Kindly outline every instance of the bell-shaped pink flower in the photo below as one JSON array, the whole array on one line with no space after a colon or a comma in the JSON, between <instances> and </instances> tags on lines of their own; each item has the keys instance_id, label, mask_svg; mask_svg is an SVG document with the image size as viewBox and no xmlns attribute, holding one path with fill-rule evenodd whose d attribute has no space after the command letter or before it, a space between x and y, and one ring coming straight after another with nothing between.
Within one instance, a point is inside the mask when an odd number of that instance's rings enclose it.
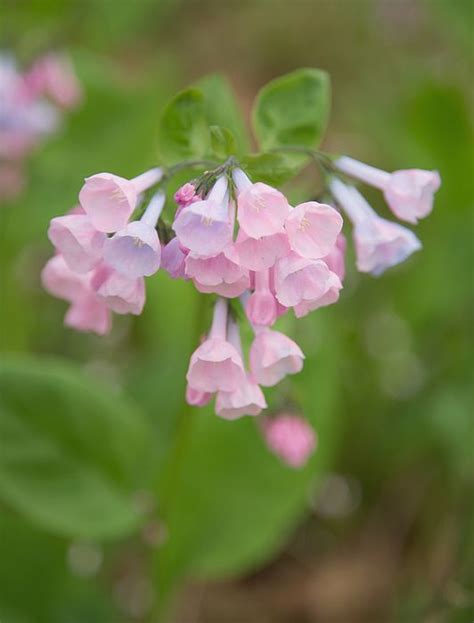
<instances>
[{"instance_id":1,"label":"bell-shaped pink flower","mask_svg":"<svg viewBox=\"0 0 474 623\"><path fill-rule=\"evenodd\" d=\"M247 317L251 323L256 326L269 326L273 325L277 317L277 302L273 293L270 288L270 281L269 268L255 273L254 282L254 292L248 298L245 307Z\"/></svg>"},{"instance_id":2,"label":"bell-shaped pink flower","mask_svg":"<svg viewBox=\"0 0 474 623\"><path fill-rule=\"evenodd\" d=\"M240 229L233 247L229 247L234 255L238 258L238 263L247 269L256 272L267 269L272 268L277 260L286 255L289 251L289 245L286 233L280 233L264 237L257 239L249 237ZM226 255L229 250L225 250Z\"/></svg>"},{"instance_id":3,"label":"bell-shaped pink flower","mask_svg":"<svg viewBox=\"0 0 474 623\"><path fill-rule=\"evenodd\" d=\"M107 305L90 290L80 298L72 303L67 312L64 319L64 324L76 330L86 332L93 332L99 335L105 335L110 332L112 325L111 312Z\"/></svg>"},{"instance_id":4,"label":"bell-shaped pink flower","mask_svg":"<svg viewBox=\"0 0 474 623\"><path fill-rule=\"evenodd\" d=\"M347 243L344 234L340 233L336 240L336 244L332 248L328 255L327 255L322 258L330 270L338 276L341 282L343 282L345 277L345 256Z\"/></svg>"},{"instance_id":5,"label":"bell-shaped pink flower","mask_svg":"<svg viewBox=\"0 0 474 623\"><path fill-rule=\"evenodd\" d=\"M82 214L69 214L64 216L53 218L50 223L48 231L48 237L57 250L61 253L67 265L73 270L80 273L86 273L99 263L102 258L102 253L105 242L107 238L105 234L96 230L87 216Z\"/></svg>"},{"instance_id":6,"label":"bell-shaped pink flower","mask_svg":"<svg viewBox=\"0 0 474 623\"><path fill-rule=\"evenodd\" d=\"M340 292L342 288L342 284L338 276L330 270L328 278L325 284L325 289L320 295L313 299L306 299L294 306L294 312L296 317L299 318L306 316L310 312L322 307L330 305L338 301Z\"/></svg>"},{"instance_id":7,"label":"bell-shaped pink flower","mask_svg":"<svg viewBox=\"0 0 474 623\"><path fill-rule=\"evenodd\" d=\"M190 252L185 261L185 271L187 276L197 281L204 286L216 286L224 283L228 284L232 284L238 281L245 275L247 271L237 263L228 257L224 253L220 253L214 257L204 258Z\"/></svg>"},{"instance_id":8,"label":"bell-shaped pink flower","mask_svg":"<svg viewBox=\"0 0 474 623\"><path fill-rule=\"evenodd\" d=\"M324 260L310 260L302 257L293 252L287 256L279 260L275 266L274 277L276 297L281 304L287 307L293 307L304 301L309 301L317 299L327 290L327 283L331 273Z\"/></svg>"},{"instance_id":9,"label":"bell-shaped pink flower","mask_svg":"<svg viewBox=\"0 0 474 623\"><path fill-rule=\"evenodd\" d=\"M187 279L185 271L185 262L188 252L183 249L179 242L178 238L175 237L168 242L162 249L161 254L161 268L165 270L173 279L178 279L180 278Z\"/></svg>"},{"instance_id":10,"label":"bell-shaped pink flower","mask_svg":"<svg viewBox=\"0 0 474 623\"><path fill-rule=\"evenodd\" d=\"M208 337L192 354L186 378L190 386L196 390L207 393L213 393L217 391L235 391L245 378L243 364L241 356L234 346L227 341L227 302L223 299L218 299L215 305L212 326Z\"/></svg>"},{"instance_id":11,"label":"bell-shaped pink flower","mask_svg":"<svg viewBox=\"0 0 474 623\"><path fill-rule=\"evenodd\" d=\"M98 275L93 282L93 288L96 288L97 296L104 301L111 310L118 314L132 314L137 315L141 314L145 303L145 291L144 278L142 277L132 279L106 267L100 277Z\"/></svg>"},{"instance_id":12,"label":"bell-shaped pink flower","mask_svg":"<svg viewBox=\"0 0 474 623\"><path fill-rule=\"evenodd\" d=\"M284 413L275 417L265 419L262 427L264 438L270 450L284 461L289 466L295 468L299 468L304 466L315 449L317 444L317 438L315 432L306 420L296 415L288 414Z\"/></svg>"},{"instance_id":13,"label":"bell-shaped pink flower","mask_svg":"<svg viewBox=\"0 0 474 623\"><path fill-rule=\"evenodd\" d=\"M226 419L233 420L245 415L256 416L260 414L267 406L264 396L259 386L255 383L250 375L246 374L244 378L237 388L231 392L227 392L221 391L217 393L216 402L216 414ZM228 332L227 336L228 340L242 357L242 349L238 324L232 319L228 324Z\"/></svg>"},{"instance_id":14,"label":"bell-shaped pink flower","mask_svg":"<svg viewBox=\"0 0 474 623\"><path fill-rule=\"evenodd\" d=\"M353 236L356 249L358 271L370 273L375 276L381 275L386 269L402 262L414 252L421 248L421 243L414 233L402 226L382 218L377 215L359 192L353 187L347 186L338 180L334 178L331 183L331 189L335 198L348 215L354 226Z\"/></svg>"},{"instance_id":15,"label":"bell-shaped pink flower","mask_svg":"<svg viewBox=\"0 0 474 623\"><path fill-rule=\"evenodd\" d=\"M329 253L335 244L336 239L342 228L343 221L338 211L328 205L311 201L299 205L292 209L284 224L288 236L291 249L304 258L313 259L320 259Z\"/></svg>"},{"instance_id":16,"label":"bell-shaped pink flower","mask_svg":"<svg viewBox=\"0 0 474 623\"><path fill-rule=\"evenodd\" d=\"M155 228L164 205L166 197L164 193L160 191L154 195L140 220L129 223L126 227L107 240L104 246L104 259L112 268L131 279L154 274L160 268L161 254L161 247L157 232Z\"/></svg>"},{"instance_id":17,"label":"bell-shaped pink flower","mask_svg":"<svg viewBox=\"0 0 474 623\"><path fill-rule=\"evenodd\" d=\"M131 180L109 173L100 173L87 178L79 194L79 201L95 228L102 232L113 233L124 228L137 205L140 194L159 181L162 176L162 169L154 168Z\"/></svg>"},{"instance_id":18,"label":"bell-shaped pink flower","mask_svg":"<svg viewBox=\"0 0 474 623\"><path fill-rule=\"evenodd\" d=\"M341 157L334 163L342 171L353 177L378 188L383 191L386 200L393 213L400 219L413 223L417 223L418 219L425 218L433 209L434 193L440 188L441 180L438 172L415 169L397 171L389 173L348 157Z\"/></svg>"},{"instance_id":19,"label":"bell-shaped pink flower","mask_svg":"<svg viewBox=\"0 0 474 623\"><path fill-rule=\"evenodd\" d=\"M216 399L216 414L225 419L234 420L246 415L251 416L258 416L267 406L265 398L261 389L252 379L250 375L247 376L234 392L218 392Z\"/></svg>"},{"instance_id":20,"label":"bell-shaped pink flower","mask_svg":"<svg viewBox=\"0 0 474 623\"><path fill-rule=\"evenodd\" d=\"M62 254L57 254L48 260L41 273L41 279L44 289L53 296L71 302L80 299L88 289L89 285L90 277L84 274L80 274L72 270L66 263Z\"/></svg>"},{"instance_id":21,"label":"bell-shaped pink flower","mask_svg":"<svg viewBox=\"0 0 474 623\"><path fill-rule=\"evenodd\" d=\"M237 204L238 206L237 217L240 226L249 237L258 238L283 232L284 223L290 211L290 207L286 198L281 192L263 183L252 183L242 170L237 169L232 173L237 188L238 196Z\"/></svg>"},{"instance_id":22,"label":"bell-shaped pink flower","mask_svg":"<svg viewBox=\"0 0 474 623\"><path fill-rule=\"evenodd\" d=\"M213 396L211 393L204 392L197 390L193 388L188 384L187 384L185 396L186 402L191 406L201 407L207 405L211 400Z\"/></svg>"},{"instance_id":23,"label":"bell-shaped pink flower","mask_svg":"<svg viewBox=\"0 0 474 623\"><path fill-rule=\"evenodd\" d=\"M258 331L251 346L250 353L250 366L253 377L258 384L266 387L275 385L287 375L298 373L303 367L304 354L296 343L282 333L265 328Z\"/></svg>"},{"instance_id":24,"label":"bell-shaped pink flower","mask_svg":"<svg viewBox=\"0 0 474 623\"><path fill-rule=\"evenodd\" d=\"M181 244L186 248L203 257L210 257L218 254L232 241L233 225L230 209L229 196L227 190L227 179L222 175L214 185L206 200L194 202L179 212L173 224L173 228Z\"/></svg>"}]
</instances>

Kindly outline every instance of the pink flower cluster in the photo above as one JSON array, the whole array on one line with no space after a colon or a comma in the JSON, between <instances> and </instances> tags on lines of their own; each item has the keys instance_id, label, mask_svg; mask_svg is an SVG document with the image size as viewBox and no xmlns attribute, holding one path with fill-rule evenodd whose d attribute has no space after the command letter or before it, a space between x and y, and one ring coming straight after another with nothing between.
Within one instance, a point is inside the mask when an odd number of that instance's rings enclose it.
<instances>
[{"instance_id":1,"label":"pink flower cluster","mask_svg":"<svg viewBox=\"0 0 474 623\"><path fill-rule=\"evenodd\" d=\"M22 189L25 183L24 161L43 139L57 130L61 119L61 110L75 108L79 103L82 96L81 89L70 62L65 56L50 53L39 58L24 72L19 71L13 58L8 55L0 55L0 200L14 198Z\"/></svg>"},{"instance_id":2,"label":"pink flower cluster","mask_svg":"<svg viewBox=\"0 0 474 623\"><path fill-rule=\"evenodd\" d=\"M140 315L145 302L145 290L144 277L152 275L159 269L161 261L161 246L156 229L157 222L165 203L165 194L159 190L155 193L139 220L130 220L141 201L144 191L158 183L163 175L161 169L154 168L131 180L107 173L100 173L87 178L79 194L79 205L66 215L51 219L48 235L57 252L48 262L42 272L42 284L49 293L70 303L65 319L65 324L80 331L91 331L103 336L111 330L111 313Z\"/></svg>"},{"instance_id":3,"label":"pink flower cluster","mask_svg":"<svg viewBox=\"0 0 474 623\"><path fill-rule=\"evenodd\" d=\"M253 183L233 161L182 186L174 196L177 206L166 244L161 243L156 230L165 202L165 193L157 186L164 183L162 170L156 167L130 180L105 172L87 178L79 194L79 206L64 216L51 219L48 235L57 252L42 270L43 285L50 293L71 303L64 322L75 329L105 334L111 329L111 314L141 314L145 300L145 279L162 267L173 277L191 281L199 292L216 296L211 329L190 357L187 375L186 401L193 406L203 406L215 399L215 414L230 421L244 416L258 416L268 407L261 387L271 387L303 368L304 354L294 341L273 327L278 318L292 310L297 319L338 300L345 273L346 238L341 233L343 222L340 212L333 206L311 200L293 207L279 190L260 182ZM422 246L416 236L406 227L379 217L355 188L331 173L328 188L336 204L342 208L352 223L358 270L376 275L399 263ZM389 174L344 157L333 164L346 174L381 187L394 214L412 222L430 213L434 194L440 184L438 174L424 171L404 171ZM316 446L316 436L310 425L298 416L285 414L278 417L261 417L261 431L269 448L292 467L302 467ZM233 298L242 305L253 336L246 356L242 347L239 324L233 309Z\"/></svg>"}]
</instances>

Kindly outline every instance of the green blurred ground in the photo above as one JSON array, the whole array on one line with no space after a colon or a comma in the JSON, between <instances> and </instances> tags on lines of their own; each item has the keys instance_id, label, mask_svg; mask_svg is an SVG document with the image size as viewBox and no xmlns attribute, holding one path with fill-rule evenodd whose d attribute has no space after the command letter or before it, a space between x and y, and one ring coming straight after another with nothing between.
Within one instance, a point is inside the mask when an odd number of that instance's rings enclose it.
<instances>
[{"instance_id":1,"label":"green blurred ground","mask_svg":"<svg viewBox=\"0 0 474 623\"><path fill-rule=\"evenodd\" d=\"M162 105L175 90L210 72L221 71L231 79L246 114L257 89L272 77L301 66L322 67L332 75L333 109L324 147L331 152L343 152L388 169L414 167L439 169L443 182L433 214L416 228L425 250L379 280L357 274L350 265L341 303L305 318L293 330L308 356L305 372L293 383L320 435L320 456L306 480L320 492L303 499L300 526L264 567L240 580L187 585L175 623L384 622L468 623L473 617L473 439L471 380L472 323L473 95L473 4L459 0L404 0L167 2L111 0L4 2L1 9L2 43L26 60L48 45L69 48L86 89L85 105L69 118L63 130L30 160L30 188L15 205L2 206L0 256L2 263L1 332L2 350L59 355L76 361L109 385L123 387L146 411L156 431L157 467L175 437L175 415L182 411L183 379L196 328L189 319L199 303L189 284L176 284L160 274L149 287L147 309L141 319L117 319L112 335L104 339L74 334L61 326L64 305L41 292L38 269L51 252L45 234L48 220L73 205L83 176L105 169L130 177L154 162L156 125ZM106 563L100 575L74 583L50 606L37 575L23 573L44 558L57 575L71 574L62 552L69 544L28 527L12 529L10 518L4 534L17 533L18 545L5 547L2 584L24 583L32 595L33 615L14 591L5 590L4 599L12 618L2 622L117 623L147 619L147 591L139 583L147 557L134 541L106 547ZM225 485L213 476L203 481L217 502ZM377 193L368 194L381 214L387 211ZM269 477L285 478L279 467L269 467ZM233 443L228 430L215 443ZM246 444L247 431L237 432ZM214 529L209 518L209 543ZM247 513L236 501L236 512ZM208 469L219 470L218 459Z\"/></svg>"}]
</instances>

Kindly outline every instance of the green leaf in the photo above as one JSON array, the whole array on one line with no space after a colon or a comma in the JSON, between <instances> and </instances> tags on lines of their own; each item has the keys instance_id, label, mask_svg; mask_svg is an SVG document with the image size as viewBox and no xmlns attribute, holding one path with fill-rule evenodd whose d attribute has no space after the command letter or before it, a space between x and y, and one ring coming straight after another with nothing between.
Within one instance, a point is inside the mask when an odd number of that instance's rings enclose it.
<instances>
[{"instance_id":1,"label":"green leaf","mask_svg":"<svg viewBox=\"0 0 474 623\"><path fill-rule=\"evenodd\" d=\"M315 69L301 69L285 75L272 81L262 88L257 97L253 111L253 124L256 135L263 151L285 146L303 146L311 148L316 148L321 140L328 118L330 106L330 84L328 74L323 71Z\"/></svg>"},{"instance_id":2,"label":"green leaf","mask_svg":"<svg viewBox=\"0 0 474 623\"><path fill-rule=\"evenodd\" d=\"M40 526L53 533L84 538L109 538L121 536L136 528L141 519L133 504L133 496L139 468L144 473L149 456L147 443L148 429L142 415L125 402L123 398L85 376L74 366L62 361L14 359L5 359L0 365L0 437L2 444L0 455L0 499Z\"/></svg>"},{"instance_id":3,"label":"green leaf","mask_svg":"<svg viewBox=\"0 0 474 623\"><path fill-rule=\"evenodd\" d=\"M203 94L198 89L190 88L173 97L166 107L162 115L159 127L159 150L164 162L169 165L188 159L198 159L203 158L209 153L209 130L205 112L205 103Z\"/></svg>"},{"instance_id":4,"label":"green leaf","mask_svg":"<svg viewBox=\"0 0 474 623\"><path fill-rule=\"evenodd\" d=\"M211 147L214 157L220 160L224 160L230 156L235 155L237 151L235 139L231 131L220 126L210 126L211 142Z\"/></svg>"},{"instance_id":5,"label":"green leaf","mask_svg":"<svg viewBox=\"0 0 474 623\"><path fill-rule=\"evenodd\" d=\"M196 83L196 87L203 93L205 105L206 117L209 125L216 125L227 128L231 131L235 138L238 153L244 153L249 147L245 124L229 82L222 75L216 74L211 74L201 79Z\"/></svg>"},{"instance_id":6,"label":"green leaf","mask_svg":"<svg viewBox=\"0 0 474 623\"><path fill-rule=\"evenodd\" d=\"M261 153L259 154L250 154L241 159L241 163L253 180L263 182L276 186L280 185L288 181L302 169L308 161L307 156L297 154Z\"/></svg>"}]
</instances>

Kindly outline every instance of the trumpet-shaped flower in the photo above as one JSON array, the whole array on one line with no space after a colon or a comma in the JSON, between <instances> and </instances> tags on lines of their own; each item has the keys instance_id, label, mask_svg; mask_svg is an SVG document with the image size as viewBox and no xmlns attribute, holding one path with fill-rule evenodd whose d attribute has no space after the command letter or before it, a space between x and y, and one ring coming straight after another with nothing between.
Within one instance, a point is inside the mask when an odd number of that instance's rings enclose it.
<instances>
[{"instance_id":1,"label":"trumpet-shaped flower","mask_svg":"<svg viewBox=\"0 0 474 623\"><path fill-rule=\"evenodd\" d=\"M292 253L277 262L274 274L276 297L281 304L287 307L293 307L305 301L312 301L321 297L327 291L327 283L330 277L331 273L326 263L322 260L311 260L301 257L294 253Z\"/></svg>"},{"instance_id":2,"label":"trumpet-shaped flower","mask_svg":"<svg viewBox=\"0 0 474 623\"><path fill-rule=\"evenodd\" d=\"M217 286L221 284L232 284L238 281L245 275L247 271L237 263L228 257L224 253L220 253L214 257L204 258L190 252L185 261L185 267L186 275L205 286Z\"/></svg>"},{"instance_id":3,"label":"trumpet-shaped flower","mask_svg":"<svg viewBox=\"0 0 474 623\"><path fill-rule=\"evenodd\" d=\"M89 271L98 264L102 257L102 253L105 242L107 238L103 232L99 232L92 224L88 217L82 214L69 214L64 216L53 218L50 223L48 231L48 237L57 250L61 253L67 265L76 272L85 273Z\"/></svg>"},{"instance_id":4,"label":"trumpet-shaped flower","mask_svg":"<svg viewBox=\"0 0 474 623\"><path fill-rule=\"evenodd\" d=\"M95 228L102 232L113 233L124 228L137 205L140 194L159 181L162 176L162 169L154 168L130 180L110 173L99 173L87 178L79 194L79 201Z\"/></svg>"},{"instance_id":5,"label":"trumpet-shaped flower","mask_svg":"<svg viewBox=\"0 0 474 623\"><path fill-rule=\"evenodd\" d=\"M263 425L263 434L266 442L270 450L284 461L289 467L298 468L303 467L315 449L317 444L317 438L315 433L307 421L297 415L287 414L282 414L275 417L265 419Z\"/></svg>"},{"instance_id":6,"label":"trumpet-shaped flower","mask_svg":"<svg viewBox=\"0 0 474 623\"><path fill-rule=\"evenodd\" d=\"M104 247L104 258L109 265L122 274L131 279L154 274L160 268L161 254L161 245L155 228L166 199L165 194L159 191L152 199L141 219L130 223L123 229L107 240Z\"/></svg>"},{"instance_id":7,"label":"trumpet-shaped flower","mask_svg":"<svg viewBox=\"0 0 474 623\"><path fill-rule=\"evenodd\" d=\"M174 221L173 228L179 241L184 247L201 256L206 257L217 255L232 241L233 225L233 219L231 219L229 197L227 191L227 179L222 175L217 181L206 200L194 202L181 210Z\"/></svg>"},{"instance_id":8,"label":"trumpet-shaped flower","mask_svg":"<svg viewBox=\"0 0 474 623\"><path fill-rule=\"evenodd\" d=\"M375 276L381 275L386 269L402 262L414 252L421 248L421 243L414 233L402 226L382 218L377 215L359 192L353 187L349 187L334 178L331 183L331 189L336 199L348 215L354 226L353 236L356 250L358 271L367 272Z\"/></svg>"},{"instance_id":9,"label":"trumpet-shaped flower","mask_svg":"<svg viewBox=\"0 0 474 623\"><path fill-rule=\"evenodd\" d=\"M112 325L111 312L107 305L90 290L79 299L73 302L65 315L64 322L67 326L79 331L89 332L93 332L99 335L104 335L109 333Z\"/></svg>"},{"instance_id":10,"label":"trumpet-shaped flower","mask_svg":"<svg viewBox=\"0 0 474 623\"><path fill-rule=\"evenodd\" d=\"M98 298L102 299L111 310L118 314L129 314L140 315L143 310L145 302L145 287L143 277L135 278L131 279L107 267L103 267L102 271L98 269L97 274L93 280L92 287L96 290Z\"/></svg>"},{"instance_id":11,"label":"trumpet-shaped flower","mask_svg":"<svg viewBox=\"0 0 474 623\"><path fill-rule=\"evenodd\" d=\"M215 306L212 326L208 337L192 354L186 378L191 388L206 393L213 393L217 391L225 391L230 392L236 390L243 381L245 377L242 359L238 351L227 339L227 302L223 299L218 299Z\"/></svg>"},{"instance_id":12,"label":"trumpet-shaped flower","mask_svg":"<svg viewBox=\"0 0 474 623\"><path fill-rule=\"evenodd\" d=\"M292 209L285 223L285 227L291 248L302 257L310 259L318 259L327 255L334 246L342 227L342 218L338 211L328 205L312 201L299 205Z\"/></svg>"},{"instance_id":13,"label":"trumpet-shaped flower","mask_svg":"<svg viewBox=\"0 0 474 623\"><path fill-rule=\"evenodd\" d=\"M252 183L242 170L236 169L233 174L238 193L238 207L237 216L240 226L249 237L259 238L283 232L284 223L290 211L290 207L286 198L281 192L263 183Z\"/></svg>"},{"instance_id":14,"label":"trumpet-shaped flower","mask_svg":"<svg viewBox=\"0 0 474 623\"><path fill-rule=\"evenodd\" d=\"M334 163L341 171L382 190L385 198L392 212L400 219L413 223L417 223L418 219L424 218L433 210L434 193L440 188L441 180L438 172L414 169L396 171L391 173L373 167L349 157L341 157Z\"/></svg>"},{"instance_id":15,"label":"trumpet-shaped flower","mask_svg":"<svg viewBox=\"0 0 474 623\"><path fill-rule=\"evenodd\" d=\"M282 333L265 328L258 331L251 346L250 353L250 366L253 377L257 383L266 387L275 385L287 375L298 373L303 367L304 354L295 342Z\"/></svg>"},{"instance_id":16,"label":"trumpet-shaped flower","mask_svg":"<svg viewBox=\"0 0 474 623\"><path fill-rule=\"evenodd\" d=\"M318 296L313 299L306 299L302 301L294 307L294 312L296 317L299 318L306 316L310 312L315 310L321 307L325 307L338 301L340 291L342 288L342 284L336 273L330 271L328 278L326 282L324 291Z\"/></svg>"}]
</instances>

